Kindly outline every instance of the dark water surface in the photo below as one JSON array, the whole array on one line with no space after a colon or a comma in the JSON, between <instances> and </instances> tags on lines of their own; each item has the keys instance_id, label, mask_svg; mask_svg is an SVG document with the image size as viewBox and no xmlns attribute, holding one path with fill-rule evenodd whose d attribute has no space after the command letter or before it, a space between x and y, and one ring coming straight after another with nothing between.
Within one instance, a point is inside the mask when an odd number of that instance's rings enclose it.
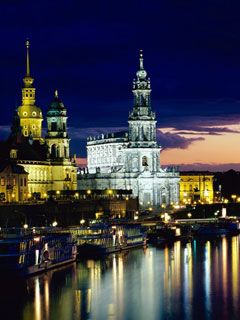
<instances>
[{"instance_id":1,"label":"dark water surface","mask_svg":"<svg viewBox=\"0 0 240 320\"><path fill-rule=\"evenodd\" d=\"M88 260L72 264L59 270L50 272L24 280L15 279L2 275L0 281L0 319L33 320L104 319L114 320L121 319L147 319L240 319L239 247L239 237L225 238L212 241L194 241L185 245L178 241L172 246L161 248L136 249L129 252L113 255L104 260Z\"/></svg>"}]
</instances>

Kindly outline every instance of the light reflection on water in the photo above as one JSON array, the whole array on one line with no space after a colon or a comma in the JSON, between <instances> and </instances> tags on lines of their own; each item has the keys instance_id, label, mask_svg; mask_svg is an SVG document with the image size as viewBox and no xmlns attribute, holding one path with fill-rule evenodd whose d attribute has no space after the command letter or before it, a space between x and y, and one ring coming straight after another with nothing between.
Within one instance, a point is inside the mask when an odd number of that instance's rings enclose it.
<instances>
[{"instance_id":1,"label":"light reflection on water","mask_svg":"<svg viewBox=\"0 0 240 320\"><path fill-rule=\"evenodd\" d=\"M195 240L191 243L183 244L179 241L170 246L159 249L152 247L143 250L139 249L110 256L105 260L88 260L73 264L58 270L24 280L9 280L1 281L0 294L0 304L1 312L7 312L8 316L3 319L43 320L74 319L106 319L110 320L129 319L238 319L240 307L239 302L240 287L239 280L239 236L211 241Z\"/></svg>"}]
</instances>

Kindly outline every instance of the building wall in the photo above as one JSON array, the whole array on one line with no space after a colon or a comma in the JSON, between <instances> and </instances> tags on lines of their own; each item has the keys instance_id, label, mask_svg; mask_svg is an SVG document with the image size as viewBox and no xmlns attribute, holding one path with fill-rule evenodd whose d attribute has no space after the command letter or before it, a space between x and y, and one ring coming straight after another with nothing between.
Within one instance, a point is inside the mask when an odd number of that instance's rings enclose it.
<instances>
[{"instance_id":1,"label":"building wall","mask_svg":"<svg viewBox=\"0 0 240 320\"><path fill-rule=\"evenodd\" d=\"M139 203L142 209L147 209L151 208L154 210L158 210L162 204L163 205L177 204L179 201L179 179L177 173L162 173L162 175L159 173L153 174L149 172L145 172L142 174L124 173L96 174L79 176L78 183L78 189L82 190L87 189L98 189L102 190L107 189L115 189L132 190L134 196L139 198Z\"/></svg>"},{"instance_id":2,"label":"building wall","mask_svg":"<svg viewBox=\"0 0 240 320\"><path fill-rule=\"evenodd\" d=\"M180 174L180 201L182 204L193 203L212 203L214 199L213 182L213 175L207 175L199 173L199 174L195 173L197 174Z\"/></svg>"},{"instance_id":3,"label":"building wall","mask_svg":"<svg viewBox=\"0 0 240 320\"><path fill-rule=\"evenodd\" d=\"M13 173L10 166L7 166L0 174L0 188L1 200L2 202L5 198L5 201L9 202L24 201L28 199L28 174L23 174Z\"/></svg>"},{"instance_id":4,"label":"building wall","mask_svg":"<svg viewBox=\"0 0 240 320\"><path fill-rule=\"evenodd\" d=\"M126 144L123 140L125 139L105 139L104 138L87 142L87 151L88 167L89 173L95 173L99 170L104 173L108 173L112 171L120 169L124 164L124 149Z\"/></svg>"},{"instance_id":5,"label":"building wall","mask_svg":"<svg viewBox=\"0 0 240 320\"><path fill-rule=\"evenodd\" d=\"M50 190L76 190L77 188L77 167L72 164L71 162L66 160L67 161L56 163L51 166L52 174L52 189Z\"/></svg>"},{"instance_id":6,"label":"building wall","mask_svg":"<svg viewBox=\"0 0 240 320\"><path fill-rule=\"evenodd\" d=\"M31 134L33 138L41 138L42 124L42 119L31 118L27 117L29 118L21 118L20 120L20 124L22 128L22 131L23 135L27 137L28 136Z\"/></svg>"},{"instance_id":7,"label":"building wall","mask_svg":"<svg viewBox=\"0 0 240 320\"><path fill-rule=\"evenodd\" d=\"M28 179L28 190L29 194L40 193L42 198L45 198L48 191L55 190L65 190L67 189L72 190L76 190L77 186L77 168L69 161L54 163L44 161L40 162L20 161L19 162L29 174Z\"/></svg>"}]
</instances>

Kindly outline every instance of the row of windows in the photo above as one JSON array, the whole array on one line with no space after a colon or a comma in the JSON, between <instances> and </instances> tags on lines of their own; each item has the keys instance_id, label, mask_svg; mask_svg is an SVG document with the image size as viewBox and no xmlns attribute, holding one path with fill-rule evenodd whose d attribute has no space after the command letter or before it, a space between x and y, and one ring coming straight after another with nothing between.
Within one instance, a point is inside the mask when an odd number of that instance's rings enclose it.
<instances>
[{"instance_id":1,"label":"row of windows","mask_svg":"<svg viewBox=\"0 0 240 320\"><path fill-rule=\"evenodd\" d=\"M9 185L13 184L11 185L16 186L16 180L15 176L12 180L8 179L10 178L6 179L3 177L1 177L0 182L1 186ZM26 188L27 184L27 179L25 178L21 178L20 181L20 186L25 186Z\"/></svg>"},{"instance_id":2,"label":"row of windows","mask_svg":"<svg viewBox=\"0 0 240 320\"><path fill-rule=\"evenodd\" d=\"M188 190L191 191L198 192L199 191L199 187L197 185L193 186L194 185L189 185L189 186ZM183 191L186 191L187 190L187 186L185 184L183 187ZM209 188L208 184L205 184L205 189L208 190L209 190Z\"/></svg>"},{"instance_id":3,"label":"row of windows","mask_svg":"<svg viewBox=\"0 0 240 320\"><path fill-rule=\"evenodd\" d=\"M33 118L34 117L38 115L37 114L34 110L32 113ZM28 114L25 110L23 113L23 116L27 116ZM41 116L41 113L40 114Z\"/></svg>"},{"instance_id":4,"label":"row of windows","mask_svg":"<svg viewBox=\"0 0 240 320\"><path fill-rule=\"evenodd\" d=\"M33 126L29 126L33 128L31 129L38 129L38 126L34 125L31 125ZM24 125L24 129L27 129L28 127L27 125Z\"/></svg>"}]
</instances>

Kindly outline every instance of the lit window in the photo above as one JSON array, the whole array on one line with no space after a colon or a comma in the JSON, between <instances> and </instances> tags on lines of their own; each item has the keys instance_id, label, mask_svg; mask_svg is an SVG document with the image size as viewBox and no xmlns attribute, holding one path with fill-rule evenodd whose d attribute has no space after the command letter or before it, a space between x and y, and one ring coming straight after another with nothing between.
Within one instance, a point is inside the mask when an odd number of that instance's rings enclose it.
<instances>
[{"instance_id":1,"label":"lit window","mask_svg":"<svg viewBox=\"0 0 240 320\"><path fill-rule=\"evenodd\" d=\"M28 131L26 129L24 132L24 136L27 136L28 135Z\"/></svg>"},{"instance_id":2,"label":"lit window","mask_svg":"<svg viewBox=\"0 0 240 320\"><path fill-rule=\"evenodd\" d=\"M27 112L23 112L23 116L27 116Z\"/></svg>"},{"instance_id":3,"label":"lit window","mask_svg":"<svg viewBox=\"0 0 240 320\"><path fill-rule=\"evenodd\" d=\"M5 181L4 177L1 177L1 186L4 186L5 185Z\"/></svg>"},{"instance_id":4,"label":"lit window","mask_svg":"<svg viewBox=\"0 0 240 320\"><path fill-rule=\"evenodd\" d=\"M36 111L32 112L32 116L36 117L34 116L36 116L36 112L34 112Z\"/></svg>"},{"instance_id":5,"label":"lit window","mask_svg":"<svg viewBox=\"0 0 240 320\"><path fill-rule=\"evenodd\" d=\"M147 158L148 157L144 156L142 158L142 166L148 166L148 163Z\"/></svg>"},{"instance_id":6,"label":"lit window","mask_svg":"<svg viewBox=\"0 0 240 320\"><path fill-rule=\"evenodd\" d=\"M35 125L32 125L32 129L35 129Z\"/></svg>"}]
</instances>

